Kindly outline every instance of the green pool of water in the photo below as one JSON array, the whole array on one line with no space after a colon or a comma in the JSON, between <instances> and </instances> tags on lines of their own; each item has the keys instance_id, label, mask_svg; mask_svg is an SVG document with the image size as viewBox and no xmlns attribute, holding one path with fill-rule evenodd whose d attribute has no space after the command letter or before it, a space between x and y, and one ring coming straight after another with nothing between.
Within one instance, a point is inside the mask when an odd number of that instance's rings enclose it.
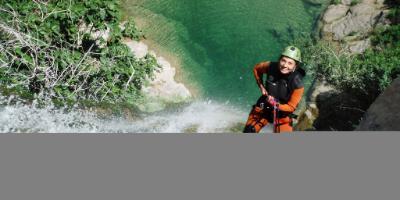
<instances>
[{"instance_id":1,"label":"green pool of water","mask_svg":"<svg viewBox=\"0 0 400 200\"><path fill-rule=\"evenodd\" d=\"M260 94L254 80L252 70L254 64L266 60L277 60L282 49L300 32L311 32L318 16L324 8L327 1L293 0L181 0L122 0L126 14L134 17L137 21L138 25L144 32L147 38L157 44L157 48L177 57L180 62L180 76L187 85L198 88L202 97L223 102L229 102L246 108L254 102ZM321 3L309 3L311 2L323 2Z\"/></svg>"}]
</instances>

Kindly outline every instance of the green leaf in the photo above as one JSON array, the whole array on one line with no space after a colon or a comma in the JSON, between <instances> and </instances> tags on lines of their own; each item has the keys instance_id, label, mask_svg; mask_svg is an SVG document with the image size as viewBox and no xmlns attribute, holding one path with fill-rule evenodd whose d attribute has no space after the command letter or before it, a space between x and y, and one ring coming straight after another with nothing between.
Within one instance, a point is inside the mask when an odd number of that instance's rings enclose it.
<instances>
[{"instance_id":1,"label":"green leaf","mask_svg":"<svg viewBox=\"0 0 400 200\"><path fill-rule=\"evenodd\" d=\"M100 9L99 13L100 17L101 20L105 20L106 17L106 13L104 9Z\"/></svg>"},{"instance_id":2,"label":"green leaf","mask_svg":"<svg viewBox=\"0 0 400 200\"><path fill-rule=\"evenodd\" d=\"M22 54L22 51L20 47L16 47L15 50L15 52L18 56L22 56L23 52Z\"/></svg>"}]
</instances>

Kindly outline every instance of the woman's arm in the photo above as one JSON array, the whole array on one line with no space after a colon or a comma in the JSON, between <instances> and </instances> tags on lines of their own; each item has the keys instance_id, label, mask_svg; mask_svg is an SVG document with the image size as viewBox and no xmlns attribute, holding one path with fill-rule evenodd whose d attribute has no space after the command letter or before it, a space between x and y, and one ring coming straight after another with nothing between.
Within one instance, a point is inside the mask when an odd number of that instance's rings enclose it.
<instances>
[{"instance_id":1,"label":"woman's arm","mask_svg":"<svg viewBox=\"0 0 400 200\"><path fill-rule=\"evenodd\" d=\"M266 90L263 84L263 74L266 74L270 65L270 62L262 62L257 64L256 64L253 69L254 76L256 80L256 82L260 89L262 94L266 96L267 95L268 95Z\"/></svg>"},{"instance_id":2,"label":"woman's arm","mask_svg":"<svg viewBox=\"0 0 400 200\"><path fill-rule=\"evenodd\" d=\"M279 110L286 112L294 112L296 109L301 99L304 92L304 87L300 87L302 88L295 89L292 94L287 104L279 104Z\"/></svg>"}]
</instances>

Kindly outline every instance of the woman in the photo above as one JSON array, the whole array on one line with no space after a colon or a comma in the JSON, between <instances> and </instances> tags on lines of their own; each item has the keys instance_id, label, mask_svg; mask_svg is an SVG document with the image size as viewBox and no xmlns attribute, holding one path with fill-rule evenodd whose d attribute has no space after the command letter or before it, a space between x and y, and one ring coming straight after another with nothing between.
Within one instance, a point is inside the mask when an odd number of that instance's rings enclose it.
<instances>
[{"instance_id":1,"label":"woman","mask_svg":"<svg viewBox=\"0 0 400 200\"><path fill-rule=\"evenodd\" d=\"M252 109L250 113L243 132L248 133L258 133L263 127L269 123L274 123L274 132L291 132L293 131L291 114L295 111L301 99L304 92L304 87L302 79L305 75L305 72L299 65L301 61L301 52L297 47L291 46L287 46L283 52L278 62L263 62L256 64L253 70L256 81L260 89L262 95ZM267 75L265 85L263 83L263 74Z\"/></svg>"}]
</instances>

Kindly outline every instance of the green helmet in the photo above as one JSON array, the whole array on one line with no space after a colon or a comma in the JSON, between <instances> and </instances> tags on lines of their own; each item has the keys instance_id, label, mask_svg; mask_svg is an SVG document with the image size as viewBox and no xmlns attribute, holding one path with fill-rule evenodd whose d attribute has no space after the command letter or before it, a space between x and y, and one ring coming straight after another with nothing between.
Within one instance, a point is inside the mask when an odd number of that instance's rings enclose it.
<instances>
[{"instance_id":1,"label":"green helmet","mask_svg":"<svg viewBox=\"0 0 400 200\"><path fill-rule=\"evenodd\" d=\"M297 47L291 46L289 46L285 48L281 55L291 58L299 62L301 62L301 52Z\"/></svg>"}]
</instances>

